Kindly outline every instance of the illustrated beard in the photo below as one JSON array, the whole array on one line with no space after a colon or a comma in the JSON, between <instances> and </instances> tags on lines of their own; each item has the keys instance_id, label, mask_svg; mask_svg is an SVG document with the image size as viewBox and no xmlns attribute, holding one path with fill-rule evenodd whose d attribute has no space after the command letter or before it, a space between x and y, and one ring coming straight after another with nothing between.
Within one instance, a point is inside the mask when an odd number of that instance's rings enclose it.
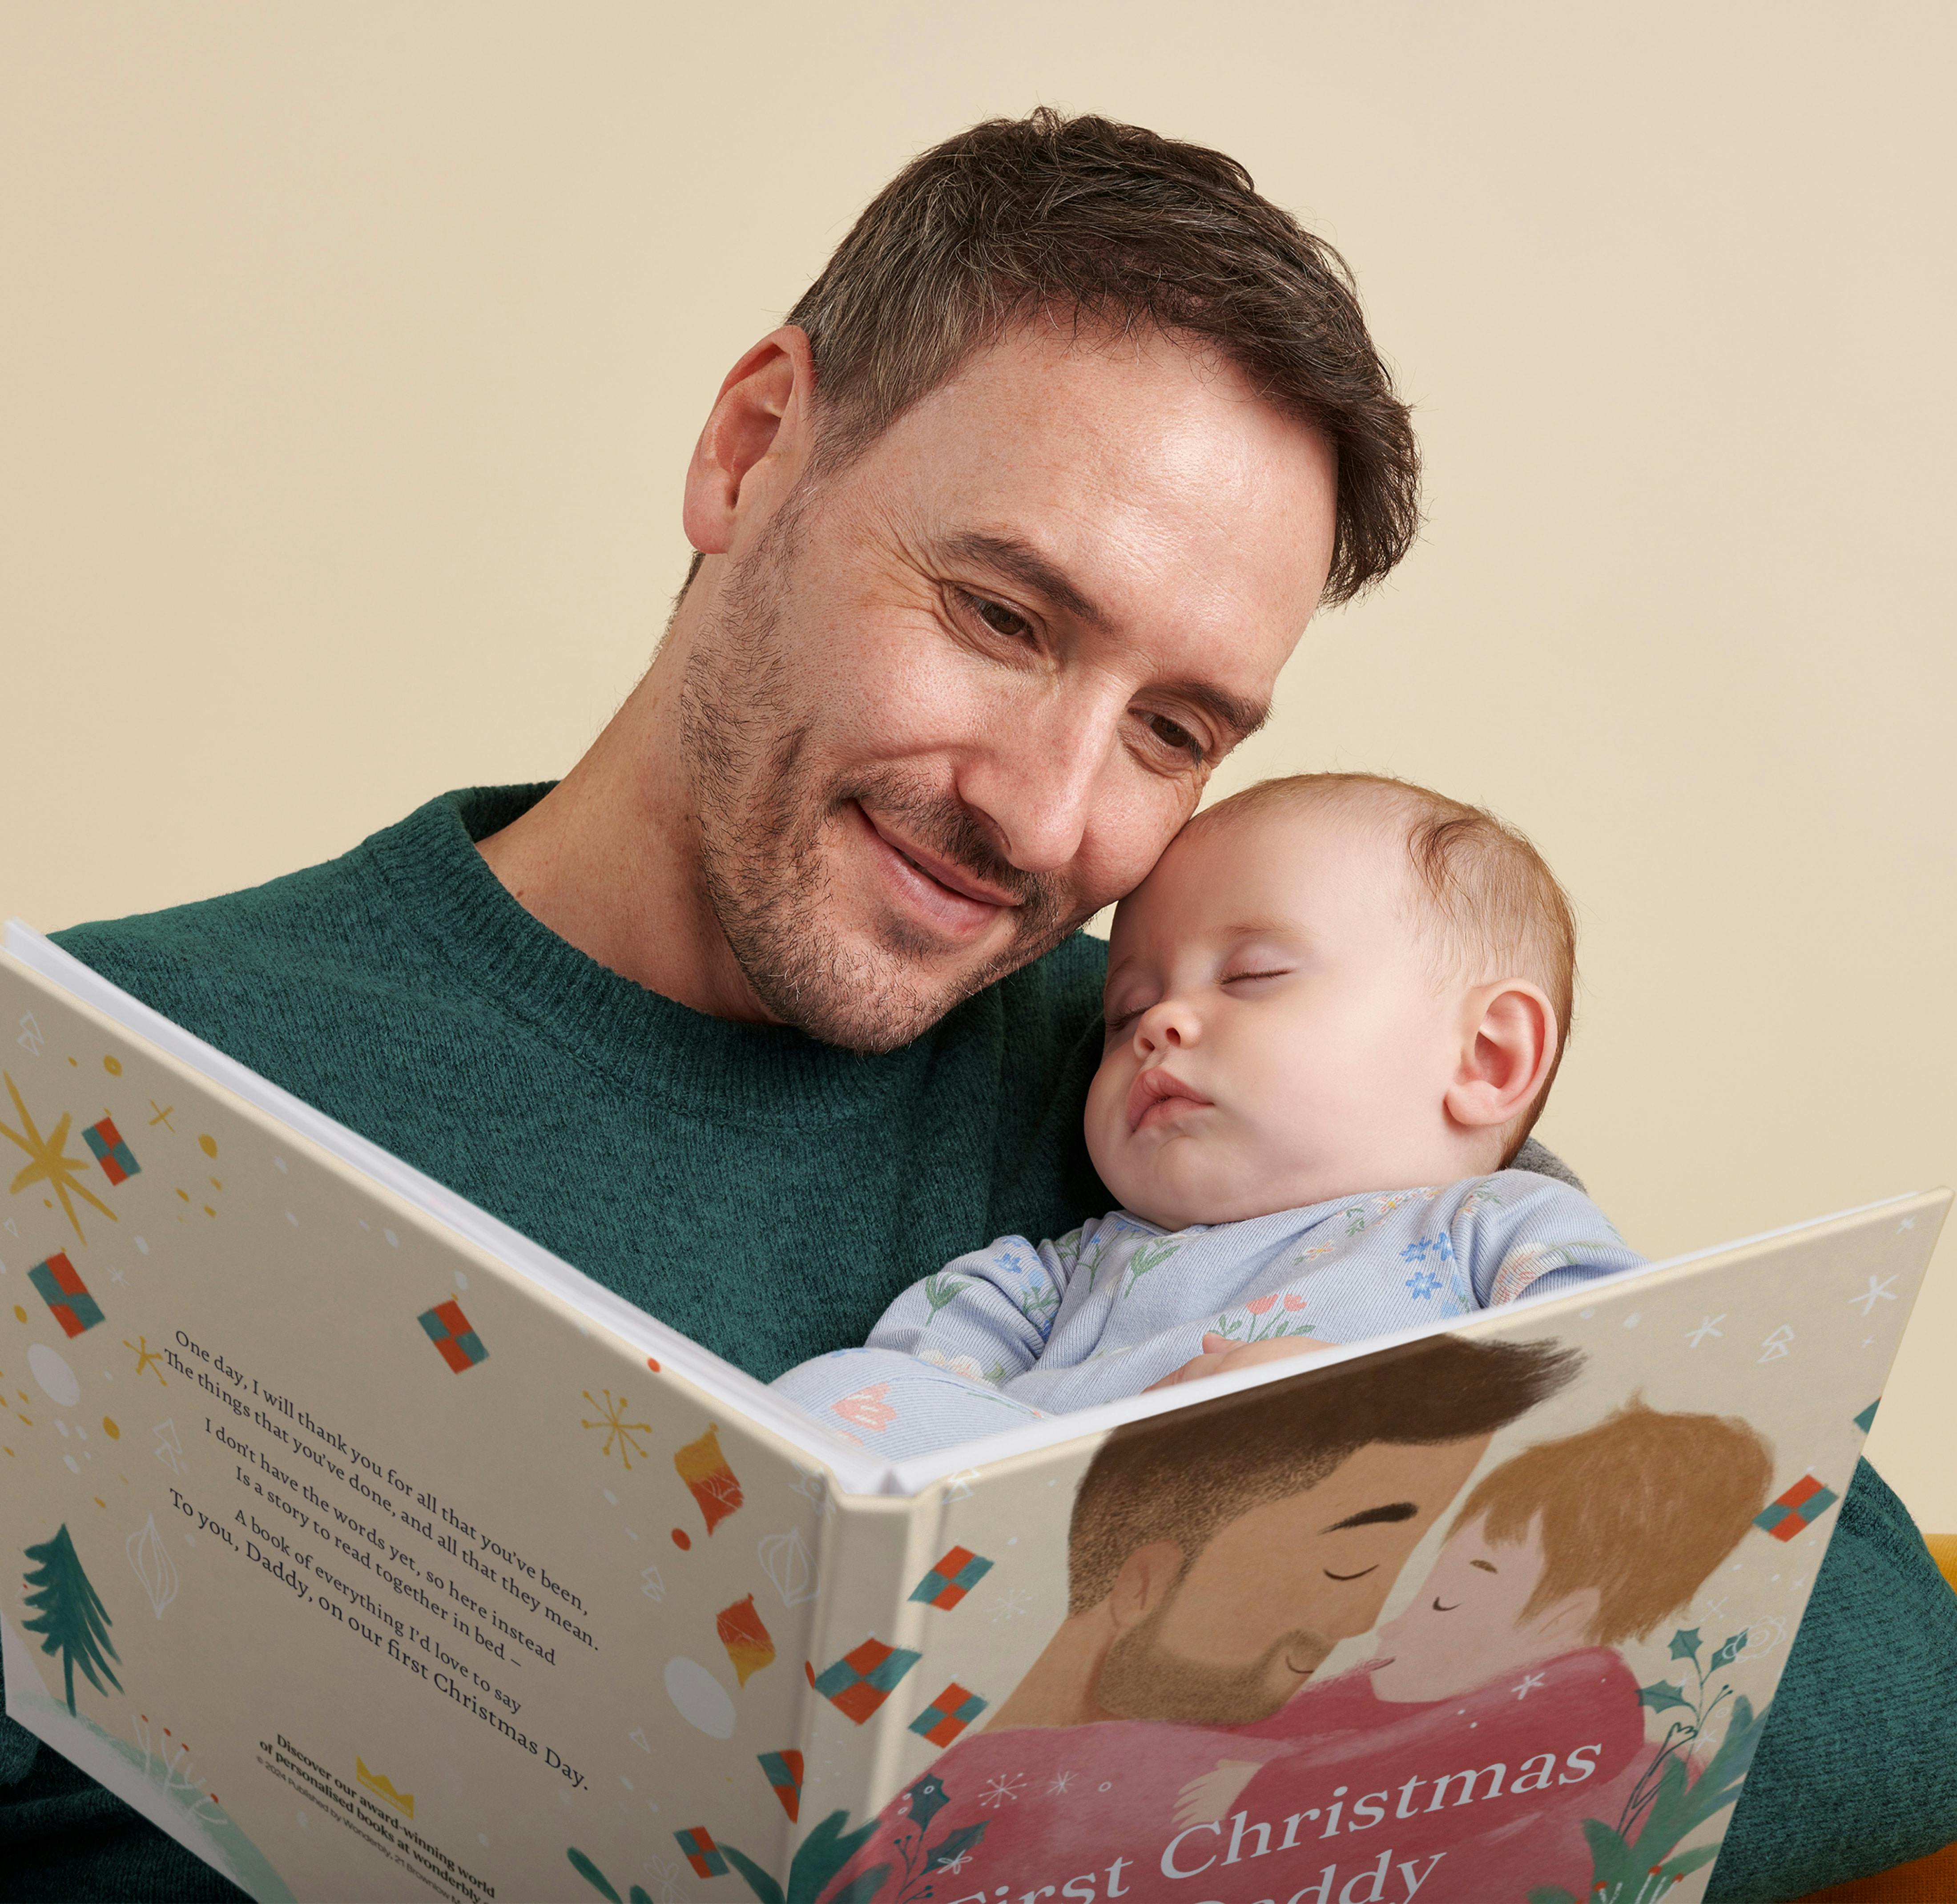
<instances>
[{"instance_id":1,"label":"illustrated beard","mask_svg":"<svg viewBox=\"0 0 1957 1904\"><path fill-rule=\"evenodd\" d=\"M1048 950L1078 922L1064 881L1021 871L1004 859L969 810L897 768L865 769L846 781L826 780L811 744L818 729L812 710L797 704L781 610L808 504L800 490L783 504L754 553L731 568L686 666L680 696L680 729L700 830L702 874L707 896L734 957L759 1001L773 1016L824 1042L872 1054L908 1044L962 1001ZM830 916L830 882L821 849L825 830L852 800L893 819L918 846L1018 900L1012 943L975 969L934 979L919 968L944 954L938 943L887 920L874 936L846 937Z\"/></svg>"},{"instance_id":2,"label":"illustrated beard","mask_svg":"<svg viewBox=\"0 0 1957 1904\"><path fill-rule=\"evenodd\" d=\"M1285 1704L1332 1650L1332 1643L1309 1629L1295 1629L1277 1638L1257 1659L1241 1665L1222 1666L1189 1659L1162 1645L1160 1630L1176 1597L1173 1595L1116 1640L1105 1658L1092 1697L1098 1707L1118 1718L1223 1726L1241 1725L1266 1719ZM1281 1660L1294 1678L1288 1684L1273 1682L1273 1668Z\"/></svg>"}]
</instances>

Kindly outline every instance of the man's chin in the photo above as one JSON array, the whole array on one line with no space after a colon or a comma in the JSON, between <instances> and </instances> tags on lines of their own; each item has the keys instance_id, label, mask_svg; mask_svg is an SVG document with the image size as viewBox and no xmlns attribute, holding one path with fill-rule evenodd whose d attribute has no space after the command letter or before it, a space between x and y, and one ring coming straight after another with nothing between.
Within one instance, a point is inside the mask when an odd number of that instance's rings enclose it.
<instances>
[{"instance_id":1,"label":"man's chin","mask_svg":"<svg viewBox=\"0 0 1957 1904\"><path fill-rule=\"evenodd\" d=\"M914 1042L968 998L1026 961L1002 957L947 961L908 957L875 941L830 940L827 954L805 944L786 969L745 966L750 985L770 1014L822 1042L868 1055L884 1055Z\"/></svg>"}]
</instances>

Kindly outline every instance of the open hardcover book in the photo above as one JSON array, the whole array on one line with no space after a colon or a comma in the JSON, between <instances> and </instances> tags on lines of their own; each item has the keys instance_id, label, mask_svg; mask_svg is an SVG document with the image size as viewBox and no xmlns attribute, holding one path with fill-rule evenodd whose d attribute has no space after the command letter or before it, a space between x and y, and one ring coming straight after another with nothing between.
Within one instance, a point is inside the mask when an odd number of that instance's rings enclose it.
<instances>
[{"instance_id":1,"label":"open hardcover book","mask_svg":"<svg viewBox=\"0 0 1957 1904\"><path fill-rule=\"evenodd\" d=\"M7 1712L259 1899L767 1899L770 1904L1392 1904L1697 1898L1708 1879L1949 1199L1910 1196L1469 1319L1029 1424L946 1455L895 1465L878 1456L874 1390L829 1428L426 1178L197 1041L17 925L0 969L0 1567Z\"/></svg>"}]
</instances>

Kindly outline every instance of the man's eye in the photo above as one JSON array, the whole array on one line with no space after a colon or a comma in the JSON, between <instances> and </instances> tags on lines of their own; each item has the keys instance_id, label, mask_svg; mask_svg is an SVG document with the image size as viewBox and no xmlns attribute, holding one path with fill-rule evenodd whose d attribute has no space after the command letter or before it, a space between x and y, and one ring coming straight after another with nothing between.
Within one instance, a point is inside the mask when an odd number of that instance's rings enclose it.
<instances>
[{"instance_id":1,"label":"man's eye","mask_svg":"<svg viewBox=\"0 0 1957 1904\"><path fill-rule=\"evenodd\" d=\"M1202 742L1184 726L1165 716L1158 714L1147 717L1149 730L1167 746L1187 753L1194 765L1203 765L1206 756Z\"/></svg>"},{"instance_id":2,"label":"man's eye","mask_svg":"<svg viewBox=\"0 0 1957 1904\"><path fill-rule=\"evenodd\" d=\"M974 613L994 632L1014 640L1026 640L1032 635L1032 625L1024 618L1001 603L968 593L965 598Z\"/></svg>"}]
</instances>

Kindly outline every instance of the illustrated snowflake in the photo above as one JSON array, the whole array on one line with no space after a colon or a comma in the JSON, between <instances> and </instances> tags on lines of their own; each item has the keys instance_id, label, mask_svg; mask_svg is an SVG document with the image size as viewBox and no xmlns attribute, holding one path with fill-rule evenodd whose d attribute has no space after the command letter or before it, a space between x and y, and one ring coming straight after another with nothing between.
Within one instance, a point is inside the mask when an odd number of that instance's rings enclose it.
<instances>
[{"instance_id":1,"label":"illustrated snowflake","mask_svg":"<svg viewBox=\"0 0 1957 1904\"><path fill-rule=\"evenodd\" d=\"M669 1864L655 1853L648 1860L644 1868L659 1888L657 1893L658 1904L686 1904L686 1894L679 1881L681 1874L679 1867Z\"/></svg>"},{"instance_id":2,"label":"illustrated snowflake","mask_svg":"<svg viewBox=\"0 0 1957 1904\"><path fill-rule=\"evenodd\" d=\"M1545 1682L1545 1675L1527 1673L1523 1681L1513 1690L1519 1701L1526 1697L1530 1691L1540 1688Z\"/></svg>"},{"instance_id":3,"label":"illustrated snowflake","mask_svg":"<svg viewBox=\"0 0 1957 1904\"><path fill-rule=\"evenodd\" d=\"M600 1455L609 1456L616 1449L627 1472L630 1470L634 1455L643 1460L647 1453L634 1437L638 1434L650 1434L650 1423L631 1423L624 1420L629 1406L622 1396L615 1398L609 1387L601 1390L605 1399L602 1406L586 1390L583 1396L600 1415L599 1420L582 1419L581 1426L587 1430L602 1428L607 1431Z\"/></svg>"},{"instance_id":4,"label":"illustrated snowflake","mask_svg":"<svg viewBox=\"0 0 1957 1904\"><path fill-rule=\"evenodd\" d=\"M1069 1792L1077 1774L1070 1770L1056 1773L1051 1780L1047 1789L1048 1795L1062 1795Z\"/></svg>"},{"instance_id":5,"label":"illustrated snowflake","mask_svg":"<svg viewBox=\"0 0 1957 1904\"><path fill-rule=\"evenodd\" d=\"M1880 1280L1872 1275L1868 1277L1868 1287L1866 1292L1848 1298L1849 1306L1861 1304L1865 1317L1871 1314L1877 1301L1894 1301L1898 1299L1890 1286L1898 1279L1894 1276Z\"/></svg>"},{"instance_id":6,"label":"illustrated snowflake","mask_svg":"<svg viewBox=\"0 0 1957 1904\"><path fill-rule=\"evenodd\" d=\"M1687 1332L1687 1339L1690 1346L1696 1349L1708 1337L1718 1338L1723 1336L1723 1331L1715 1325L1726 1320L1725 1311L1716 1315L1706 1315L1697 1327Z\"/></svg>"},{"instance_id":7,"label":"illustrated snowflake","mask_svg":"<svg viewBox=\"0 0 1957 1904\"><path fill-rule=\"evenodd\" d=\"M994 1624L1015 1620L1026 1611L1030 1599L1029 1590L1023 1588L1012 1588L994 1599L989 1618Z\"/></svg>"},{"instance_id":8,"label":"illustrated snowflake","mask_svg":"<svg viewBox=\"0 0 1957 1904\"><path fill-rule=\"evenodd\" d=\"M984 1808L1001 1809L1007 1801L1016 1801L1025 1782L1023 1774L997 1774L980 1795L978 1804Z\"/></svg>"},{"instance_id":9,"label":"illustrated snowflake","mask_svg":"<svg viewBox=\"0 0 1957 1904\"><path fill-rule=\"evenodd\" d=\"M1426 1299L1437 1292L1442 1286L1442 1279L1431 1270L1421 1270L1405 1279L1405 1286L1416 1299Z\"/></svg>"}]
</instances>

